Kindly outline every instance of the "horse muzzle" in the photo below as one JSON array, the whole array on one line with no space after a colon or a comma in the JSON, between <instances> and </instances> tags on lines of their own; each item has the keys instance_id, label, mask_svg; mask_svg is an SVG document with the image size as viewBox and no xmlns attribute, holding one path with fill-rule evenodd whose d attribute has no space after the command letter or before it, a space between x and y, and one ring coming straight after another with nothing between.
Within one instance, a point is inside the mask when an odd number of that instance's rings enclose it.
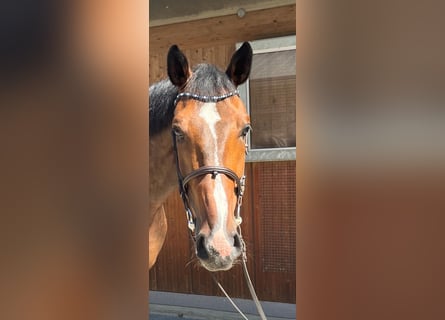
<instances>
[{"instance_id":1,"label":"horse muzzle","mask_svg":"<svg viewBox=\"0 0 445 320\"><path fill-rule=\"evenodd\" d=\"M204 234L199 234L196 239L196 254L202 266L210 271L222 271L231 269L234 262L242 254L242 245L240 237L237 232L232 236L228 236L221 230L213 234L212 232L207 238Z\"/></svg>"}]
</instances>

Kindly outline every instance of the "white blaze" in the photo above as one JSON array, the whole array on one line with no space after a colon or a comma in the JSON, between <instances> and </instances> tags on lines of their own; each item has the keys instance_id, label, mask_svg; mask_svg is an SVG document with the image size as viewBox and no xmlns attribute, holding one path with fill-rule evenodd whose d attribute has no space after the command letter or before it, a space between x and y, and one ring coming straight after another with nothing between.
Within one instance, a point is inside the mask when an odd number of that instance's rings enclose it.
<instances>
[{"instance_id":1,"label":"white blaze","mask_svg":"<svg viewBox=\"0 0 445 320\"><path fill-rule=\"evenodd\" d=\"M209 147L213 148L213 150L208 150L212 152L214 156L213 162L215 166L220 166L220 160L218 154L218 147L216 130L215 126L217 122L221 120L221 118L218 112L216 107L216 103L204 103L201 108L199 115L204 120L208 127L213 139L213 144L209 144ZM222 227L225 231L225 222L227 218L228 208L227 201L227 197L223 186L222 179L220 174L215 177L215 186L213 194L216 205L218 217L218 221L214 228L214 232L218 231Z\"/></svg>"}]
</instances>

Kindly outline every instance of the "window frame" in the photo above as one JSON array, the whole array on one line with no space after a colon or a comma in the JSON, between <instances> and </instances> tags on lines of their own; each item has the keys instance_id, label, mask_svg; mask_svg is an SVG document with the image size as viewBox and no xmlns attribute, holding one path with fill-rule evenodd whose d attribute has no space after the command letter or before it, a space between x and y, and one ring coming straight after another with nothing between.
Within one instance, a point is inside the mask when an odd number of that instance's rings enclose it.
<instances>
[{"instance_id":1,"label":"window frame","mask_svg":"<svg viewBox=\"0 0 445 320\"><path fill-rule=\"evenodd\" d=\"M246 157L246 162L280 161L296 160L296 147L286 147L266 148L256 149L251 147L251 133L249 133L247 138L248 144L248 153ZM296 50L296 35L288 36L250 41L253 51L253 55L265 53L285 51ZM249 116L251 109L249 96L250 88L250 80L248 79L244 84L240 85L238 89L241 97L247 109ZM237 50L242 44L241 42L236 44Z\"/></svg>"}]
</instances>

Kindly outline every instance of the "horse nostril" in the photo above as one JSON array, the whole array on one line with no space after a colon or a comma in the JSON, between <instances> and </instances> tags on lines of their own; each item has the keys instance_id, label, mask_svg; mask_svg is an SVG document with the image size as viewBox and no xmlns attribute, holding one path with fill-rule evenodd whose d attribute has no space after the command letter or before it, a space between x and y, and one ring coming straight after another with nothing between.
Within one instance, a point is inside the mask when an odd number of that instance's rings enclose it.
<instances>
[{"instance_id":1,"label":"horse nostril","mask_svg":"<svg viewBox=\"0 0 445 320\"><path fill-rule=\"evenodd\" d=\"M202 236L198 236L196 243L196 247L197 255L200 259L207 260L209 257L208 253L205 247L205 237L201 235Z\"/></svg>"},{"instance_id":2,"label":"horse nostril","mask_svg":"<svg viewBox=\"0 0 445 320\"><path fill-rule=\"evenodd\" d=\"M238 234L235 234L234 237L234 246L235 248L239 248L240 250L241 246L241 240Z\"/></svg>"}]
</instances>

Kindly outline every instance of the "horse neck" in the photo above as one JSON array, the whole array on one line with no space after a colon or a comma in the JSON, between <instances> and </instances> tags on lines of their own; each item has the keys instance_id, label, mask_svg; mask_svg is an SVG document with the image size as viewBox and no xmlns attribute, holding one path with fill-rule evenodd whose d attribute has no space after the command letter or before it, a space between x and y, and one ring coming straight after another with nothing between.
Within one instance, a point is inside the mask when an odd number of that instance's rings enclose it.
<instances>
[{"instance_id":1,"label":"horse neck","mask_svg":"<svg viewBox=\"0 0 445 320\"><path fill-rule=\"evenodd\" d=\"M150 198L150 204L151 208L158 208L167 199L168 195L174 191L177 187L177 178L175 162L173 151L172 138L169 130L165 130L150 138L149 143L149 170L150 180L149 184Z\"/></svg>"}]
</instances>

